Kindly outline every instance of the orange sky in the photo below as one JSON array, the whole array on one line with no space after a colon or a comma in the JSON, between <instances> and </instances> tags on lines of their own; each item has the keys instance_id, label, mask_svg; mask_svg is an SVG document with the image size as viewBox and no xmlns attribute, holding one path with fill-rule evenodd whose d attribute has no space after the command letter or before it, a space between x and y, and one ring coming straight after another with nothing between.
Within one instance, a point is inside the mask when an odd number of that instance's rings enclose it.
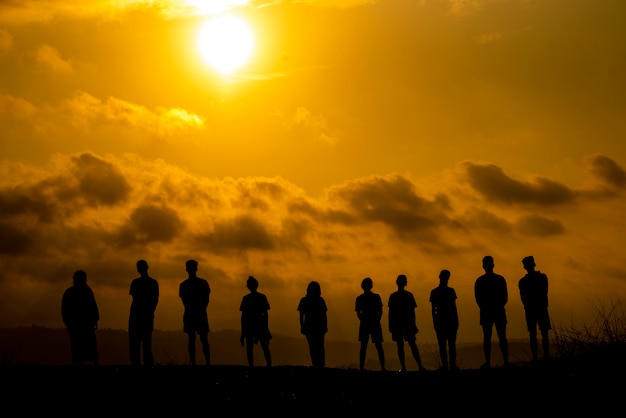
<instances>
[{"instance_id":1,"label":"orange sky","mask_svg":"<svg viewBox=\"0 0 626 418\"><path fill-rule=\"evenodd\" d=\"M66 0L0 2L0 327L36 324L61 328L60 298L76 269L85 269L101 310L100 328L126 328L136 259L145 258L162 289L155 327L162 329L182 329L182 305L176 293L188 258L199 260L199 273L213 288L209 314L213 330L239 328L239 306L248 274L257 277L271 304L270 323L273 333L298 335L297 304L310 280L319 280L329 308L329 338L356 341L358 324L353 305L363 278L369 276L386 303L398 274L405 274L418 303L419 342L435 343L428 297L441 269L449 269L460 312L459 341L478 341L482 337L472 288L485 254L494 255L497 271L508 279L509 338L526 338L517 283L524 273L520 259L531 254L550 279L550 308L554 324L594 320L594 306L622 300L626 292L626 58L626 2L619 0L392 0L250 1L225 2ZM245 19L253 30L256 48L249 63L231 75L220 75L202 61L195 39L202 22L226 10ZM198 8L200 4L225 7Z\"/></svg>"}]
</instances>

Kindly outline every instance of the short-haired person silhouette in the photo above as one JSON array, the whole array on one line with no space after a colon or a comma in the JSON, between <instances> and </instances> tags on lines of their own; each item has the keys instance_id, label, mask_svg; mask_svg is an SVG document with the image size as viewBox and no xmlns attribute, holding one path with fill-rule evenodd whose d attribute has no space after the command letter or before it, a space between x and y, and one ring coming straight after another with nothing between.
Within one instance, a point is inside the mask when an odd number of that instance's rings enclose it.
<instances>
[{"instance_id":1,"label":"short-haired person silhouette","mask_svg":"<svg viewBox=\"0 0 626 418\"><path fill-rule=\"evenodd\" d=\"M512 365L509 363L508 342L506 334L507 322L506 310L505 307L508 301L508 295L507 284L505 278L498 274L494 273L495 262L492 256L486 255L482 260L482 266L485 273L477 278L475 282L474 289L475 299L479 308L479 322L482 328L483 334L483 347L485 363L480 367L486 369L491 367L491 343L493 328L495 324L501 354L506 368Z\"/></svg>"},{"instance_id":2,"label":"short-haired person silhouette","mask_svg":"<svg viewBox=\"0 0 626 418\"><path fill-rule=\"evenodd\" d=\"M240 306L241 316L241 334L240 341L241 345L246 347L246 354L249 367L254 366L254 345L259 343L265 358L266 366L271 367L272 363L271 354L269 344L272 337L269 327L269 318L268 313L270 306L267 298L265 294L258 292L259 282L254 276L249 276L246 283L249 293L243 296Z\"/></svg>"},{"instance_id":3,"label":"short-haired person silhouette","mask_svg":"<svg viewBox=\"0 0 626 418\"><path fill-rule=\"evenodd\" d=\"M376 348L381 369L385 372L385 358L382 344L383 340L383 335L381 321L383 310L383 305L381 297L379 294L372 292L373 282L371 278L367 277L362 280L361 285L363 293L357 296L355 302L355 308L356 314L360 322L359 326L358 337L360 344L359 362L360 370L364 370L367 348L370 338Z\"/></svg>"},{"instance_id":4,"label":"short-haired person silhouette","mask_svg":"<svg viewBox=\"0 0 626 418\"><path fill-rule=\"evenodd\" d=\"M325 335L328 331L327 322L327 306L324 299L321 295L321 287L318 281L312 281L307 285L306 295L300 299L297 309L299 312L299 320L301 332L306 338L313 367L325 367Z\"/></svg>"},{"instance_id":5,"label":"short-haired person silhouette","mask_svg":"<svg viewBox=\"0 0 626 418\"><path fill-rule=\"evenodd\" d=\"M69 334L71 353L71 361L73 365L81 365L90 364L97 365L99 362L99 354L96 336L96 331L100 317L97 303L93 291L87 283L87 273L83 270L78 270L73 273L73 282L72 286L66 289L62 297L61 306L61 311L62 319Z\"/></svg>"},{"instance_id":6,"label":"short-haired person silhouette","mask_svg":"<svg viewBox=\"0 0 626 418\"><path fill-rule=\"evenodd\" d=\"M409 345L412 354L418 366L418 371L426 371L423 365L418 347L416 343L416 336L419 331L416 322L415 310L418 306L413 294L405 289L408 282L406 275L400 273L396 280L397 290L390 294L388 302L388 319L389 329L392 336L392 340L396 342L398 358L400 362L402 372L407 371L406 367L404 345L405 341Z\"/></svg>"},{"instance_id":7,"label":"short-haired person silhouette","mask_svg":"<svg viewBox=\"0 0 626 418\"><path fill-rule=\"evenodd\" d=\"M548 310L548 280L547 275L535 269L536 265L533 255L522 258L522 264L527 273L519 280L518 284L521 300L523 304L525 312L525 318L529 335L531 351L533 361L538 361L538 352L537 329L538 327L542 336L542 346L544 359L549 358L549 330L552 328Z\"/></svg>"},{"instance_id":8,"label":"short-haired person silhouette","mask_svg":"<svg viewBox=\"0 0 626 418\"><path fill-rule=\"evenodd\" d=\"M136 268L140 276L131 281L129 293L132 297L128 326L130 361L131 366L137 366L141 364L141 356L143 353L143 364L146 366L154 366L154 359L152 349L152 336L154 328L154 315L159 299L159 286L157 280L149 276L148 272L149 266L146 260L138 260L136 263Z\"/></svg>"},{"instance_id":9,"label":"short-haired person silhouette","mask_svg":"<svg viewBox=\"0 0 626 418\"><path fill-rule=\"evenodd\" d=\"M191 365L196 365L196 333L201 343L206 365L210 365L210 348L208 338L208 334L210 330L207 311L211 289L207 281L197 276L198 262L192 259L186 261L185 266L189 276L179 285L179 295L184 306L183 323L183 329L188 337L188 351Z\"/></svg>"},{"instance_id":10,"label":"short-haired person silhouette","mask_svg":"<svg viewBox=\"0 0 626 418\"><path fill-rule=\"evenodd\" d=\"M459 324L458 313L456 303L457 296L454 288L449 287L448 284L451 274L449 270L444 269L439 272L439 285L435 288L431 290L429 301L431 302L431 309L434 328L437 338L442 370L458 370L456 359L456 341Z\"/></svg>"}]
</instances>

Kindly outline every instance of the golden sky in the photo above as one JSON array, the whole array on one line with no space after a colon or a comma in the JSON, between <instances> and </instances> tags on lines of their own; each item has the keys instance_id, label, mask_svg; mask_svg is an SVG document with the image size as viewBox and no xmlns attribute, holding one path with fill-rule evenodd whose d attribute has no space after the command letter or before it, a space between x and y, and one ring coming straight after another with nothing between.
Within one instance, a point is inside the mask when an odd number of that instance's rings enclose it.
<instances>
[{"instance_id":1,"label":"golden sky","mask_svg":"<svg viewBox=\"0 0 626 418\"><path fill-rule=\"evenodd\" d=\"M85 269L101 310L100 328L126 328L130 303L128 291L137 259L146 259L162 290L155 327L182 331L182 305L177 293L187 258L199 260L199 276L208 279L213 292L208 315L213 330L239 328L239 307L248 274L257 277L271 304L270 325L273 333L299 335L297 305L311 279L319 281L329 309L329 339L356 341L358 326L354 305L363 277L371 277L385 304L401 272L417 300L418 343L435 343L428 297L441 269L449 269L460 313L459 341L481 340L473 288L484 255L490 254L509 285L509 338L527 338L517 283L524 273L520 259L531 254L550 281L550 309L554 324L593 320L594 306L623 299L626 294L626 31L626 2L619 0L314 0L304 1L14 0L0 3L0 327L36 324L61 328L60 300L76 269ZM203 23L224 13L239 15L252 31L254 46L249 62L230 73L220 73L203 61L196 39Z\"/></svg>"}]
</instances>

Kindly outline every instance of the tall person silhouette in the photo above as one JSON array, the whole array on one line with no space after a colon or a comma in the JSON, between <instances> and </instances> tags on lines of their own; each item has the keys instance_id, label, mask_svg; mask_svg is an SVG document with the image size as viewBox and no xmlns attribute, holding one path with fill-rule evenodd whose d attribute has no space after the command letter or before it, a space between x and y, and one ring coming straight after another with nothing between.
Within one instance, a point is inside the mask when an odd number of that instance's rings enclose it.
<instances>
[{"instance_id":1,"label":"tall person silhouette","mask_svg":"<svg viewBox=\"0 0 626 418\"><path fill-rule=\"evenodd\" d=\"M392 336L392 340L396 342L398 358L400 363L402 372L407 372L404 347L405 341L409 346L413 357L417 363L419 371L426 371L423 365L418 347L416 343L416 336L419 331L416 325L416 319L415 310L418 306L413 294L405 289L408 282L406 275L400 273L396 280L397 290L390 295L388 302L388 317L389 329Z\"/></svg>"},{"instance_id":2,"label":"tall person silhouette","mask_svg":"<svg viewBox=\"0 0 626 418\"><path fill-rule=\"evenodd\" d=\"M458 370L456 359L456 341L459 324L458 313L456 303L457 296L454 288L449 287L448 284L451 274L449 270L444 269L439 272L439 285L435 288L431 290L430 297L432 318L437 340L442 370Z\"/></svg>"},{"instance_id":3,"label":"tall person silhouette","mask_svg":"<svg viewBox=\"0 0 626 418\"><path fill-rule=\"evenodd\" d=\"M211 290L208 281L197 276L198 264L196 260L191 259L186 261L185 265L188 276L179 286L179 295L184 306L183 323L183 331L188 335L188 352L191 365L196 365L196 334L200 341L202 348L206 366L210 365L210 348L208 338L208 334L210 330L209 326L207 309Z\"/></svg>"},{"instance_id":4,"label":"tall person silhouette","mask_svg":"<svg viewBox=\"0 0 626 418\"><path fill-rule=\"evenodd\" d=\"M306 295L300 299L298 307L301 333L306 337L313 367L325 367L325 336L328 330L327 323L327 306L324 299L321 295L321 285L316 281L312 281L307 285Z\"/></svg>"},{"instance_id":5,"label":"tall person silhouette","mask_svg":"<svg viewBox=\"0 0 626 418\"><path fill-rule=\"evenodd\" d=\"M250 367L254 367L254 345L258 343L260 346L264 355L266 366L271 367L272 363L271 354L269 343L272 337L269 327L269 317L268 313L270 306L267 298L265 294L258 292L259 281L253 276L249 276L246 283L249 293L243 296L240 306L241 316L241 333L240 342L242 346L245 346L247 360Z\"/></svg>"},{"instance_id":6,"label":"tall person silhouette","mask_svg":"<svg viewBox=\"0 0 626 418\"><path fill-rule=\"evenodd\" d=\"M535 269L536 265L533 255L522 258L522 264L527 273L519 280L518 284L521 300L523 304L525 312L525 318L529 335L531 351L533 361L538 361L538 351L537 328L539 328L542 338L543 359L549 358L549 331L552 327L548 310L548 279L547 275Z\"/></svg>"},{"instance_id":7,"label":"tall person silhouette","mask_svg":"<svg viewBox=\"0 0 626 418\"><path fill-rule=\"evenodd\" d=\"M479 308L479 322L482 328L483 334L483 349L485 362L480 368L487 369L491 367L491 343L493 328L495 326L500 349L505 368L510 366L508 348L508 342L506 332L507 325L506 306L508 299L507 283L504 277L494 272L495 263L492 256L486 255L482 260L482 266L485 273L476 279L474 287L475 299Z\"/></svg>"},{"instance_id":8,"label":"tall person silhouette","mask_svg":"<svg viewBox=\"0 0 626 418\"><path fill-rule=\"evenodd\" d=\"M73 275L73 285L66 289L62 297L61 306L61 311L62 319L69 334L71 351L71 360L73 365L81 365L90 364L97 365L99 362L99 354L96 336L96 331L100 317L97 303L93 291L87 283L87 273L83 270L76 270Z\"/></svg>"},{"instance_id":9,"label":"tall person silhouette","mask_svg":"<svg viewBox=\"0 0 626 418\"><path fill-rule=\"evenodd\" d=\"M385 358L382 344L383 340L383 335L381 321L383 310L383 304L380 295L372 291L373 286L373 282L371 278L367 277L362 280L361 285L363 293L357 296L355 302L355 311L360 322L359 324L358 339L360 343L359 362L360 370L364 370L367 349L370 338L377 351L380 366L382 371L386 371L385 364Z\"/></svg>"},{"instance_id":10,"label":"tall person silhouette","mask_svg":"<svg viewBox=\"0 0 626 418\"><path fill-rule=\"evenodd\" d=\"M132 297L128 327L130 362L131 366L140 366L142 354L143 356L143 364L146 366L154 366L154 359L152 349L152 336L154 328L154 318L159 298L159 286L157 280L149 276L148 272L149 266L146 260L141 259L136 262L136 268L140 276L131 281L129 293Z\"/></svg>"}]
</instances>

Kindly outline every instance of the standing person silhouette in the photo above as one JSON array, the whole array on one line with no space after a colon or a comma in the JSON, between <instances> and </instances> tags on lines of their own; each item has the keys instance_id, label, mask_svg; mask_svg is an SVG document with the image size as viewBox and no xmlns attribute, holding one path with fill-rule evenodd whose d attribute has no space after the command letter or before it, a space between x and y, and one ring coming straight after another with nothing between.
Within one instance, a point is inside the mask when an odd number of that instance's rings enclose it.
<instances>
[{"instance_id":1,"label":"standing person silhouette","mask_svg":"<svg viewBox=\"0 0 626 418\"><path fill-rule=\"evenodd\" d=\"M356 314L360 322L359 326L358 337L360 344L359 362L360 370L364 370L367 347L371 336L371 342L375 345L377 352L380 366L382 371L386 371L385 364L385 358L382 344L383 340L383 336L381 322L383 311L383 305L382 300L379 294L372 292L373 282L371 278L367 277L362 280L361 285L363 293L356 297L355 306Z\"/></svg>"},{"instance_id":2,"label":"standing person silhouette","mask_svg":"<svg viewBox=\"0 0 626 418\"><path fill-rule=\"evenodd\" d=\"M211 290L207 280L197 276L198 264L196 260L191 259L186 261L185 265L189 276L179 285L179 295L184 306L183 323L183 329L188 337L188 351L191 365L196 365L196 334L198 335L202 348L206 365L210 366L210 348L208 340L209 326L207 310L209 302L209 298Z\"/></svg>"},{"instance_id":3,"label":"standing person silhouette","mask_svg":"<svg viewBox=\"0 0 626 418\"><path fill-rule=\"evenodd\" d=\"M431 290L429 301L431 302L431 310L434 328L436 333L441 363L441 370L458 370L456 359L456 341L459 324L458 313L456 303L457 296L454 288L449 287L448 284L451 274L449 270L444 269L439 272L439 286Z\"/></svg>"},{"instance_id":4,"label":"standing person silhouette","mask_svg":"<svg viewBox=\"0 0 626 418\"><path fill-rule=\"evenodd\" d=\"M265 294L258 292L259 282L254 276L249 276L246 283L249 293L243 296L240 306L241 316L241 334L240 341L241 345L246 347L246 354L249 367L254 367L254 345L259 343L265 358L266 366L271 367L272 363L271 354L269 344L272 337L269 327L269 320L268 313L270 306L267 298Z\"/></svg>"},{"instance_id":5,"label":"standing person silhouette","mask_svg":"<svg viewBox=\"0 0 626 418\"><path fill-rule=\"evenodd\" d=\"M505 278L498 274L494 273L495 262L492 256L486 255L482 260L482 266L485 273L476 279L474 287L475 299L479 308L479 322L483 331L483 347L485 362L480 368L487 369L491 367L491 343L493 328L495 326L501 353L505 367L512 366L509 362L508 343L506 333L507 321L505 305L508 303L508 295L507 284Z\"/></svg>"},{"instance_id":6,"label":"standing person silhouette","mask_svg":"<svg viewBox=\"0 0 626 418\"><path fill-rule=\"evenodd\" d=\"M66 289L62 297L61 308L62 319L69 334L71 351L71 360L73 365L81 365L90 364L97 365L99 361L99 355L96 337L96 330L98 326L99 316L99 310L92 290L87 283L87 273L83 270L76 270L73 275L73 285Z\"/></svg>"},{"instance_id":7,"label":"standing person silhouette","mask_svg":"<svg viewBox=\"0 0 626 418\"><path fill-rule=\"evenodd\" d=\"M306 295L300 299L298 307L301 333L306 337L313 367L325 367L325 335L328 331L327 324L327 306L324 299L321 295L321 285L316 281L312 281L307 285Z\"/></svg>"},{"instance_id":8,"label":"standing person silhouette","mask_svg":"<svg viewBox=\"0 0 626 418\"><path fill-rule=\"evenodd\" d=\"M418 306L413 294L405 289L408 281L406 275L401 274L396 278L397 291L393 292L389 297L388 304L388 317L389 329L392 336L392 340L396 342L398 358L401 366L401 372L406 372L406 367L404 345L406 341L417 364L419 371L426 371L422 363L420 353L416 343L416 336L419 330L416 324L415 310Z\"/></svg>"},{"instance_id":9,"label":"standing person silhouette","mask_svg":"<svg viewBox=\"0 0 626 418\"><path fill-rule=\"evenodd\" d=\"M136 263L136 268L140 276L131 281L129 293L132 297L128 326L130 361L131 366L139 366L141 363L141 354L143 354L143 364L150 367L154 365L154 359L152 349L152 335L154 328L154 315L159 299L159 286L157 280L149 276L148 272L149 266L146 260L138 260Z\"/></svg>"},{"instance_id":10,"label":"standing person silhouette","mask_svg":"<svg viewBox=\"0 0 626 418\"><path fill-rule=\"evenodd\" d=\"M519 280L518 284L521 300L523 304L525 312L525 318L529 335L532 358L534 362L538 361L538 352L537 327L541 331L543 354L544 359L549 358L549 337L548 332L552 328L548 310L548 280L547 275L535 269L536 265L533 255L522 258L522 264L527 273Z\"/></svg>"}]
</instances>

